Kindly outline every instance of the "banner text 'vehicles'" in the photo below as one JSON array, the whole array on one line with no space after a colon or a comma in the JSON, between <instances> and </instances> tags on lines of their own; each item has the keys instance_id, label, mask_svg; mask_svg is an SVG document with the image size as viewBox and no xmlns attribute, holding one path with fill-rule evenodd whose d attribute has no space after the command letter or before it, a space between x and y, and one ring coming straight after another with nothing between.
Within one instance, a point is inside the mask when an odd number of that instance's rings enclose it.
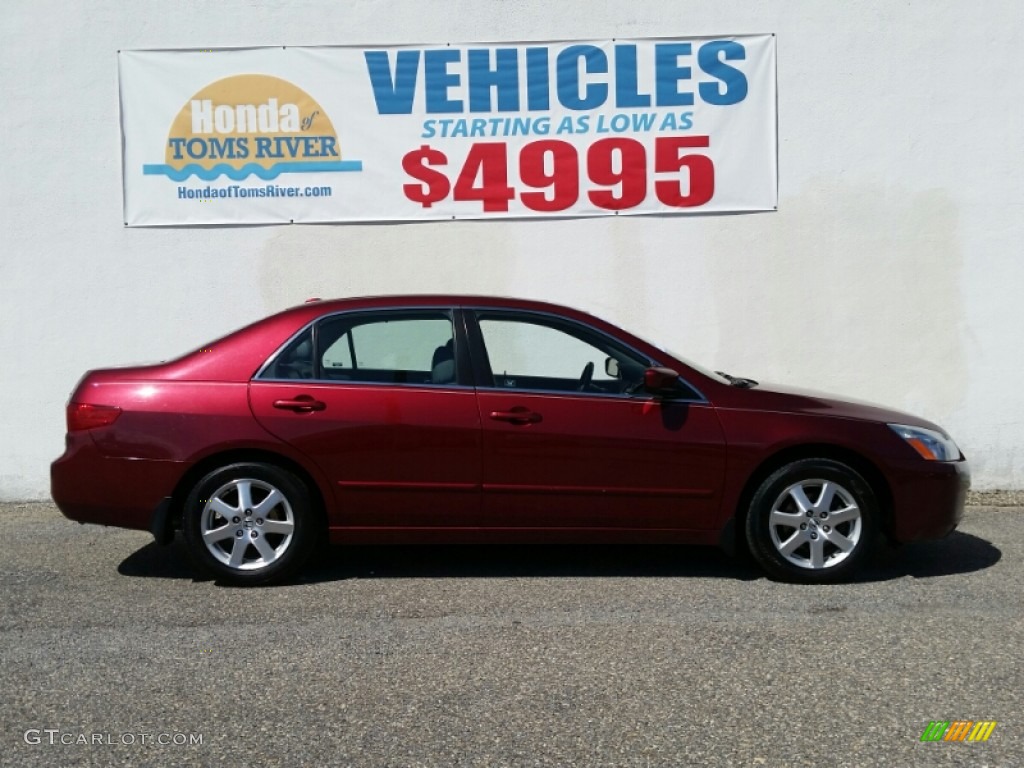
<instances>
[{"instance_id":1,"label":"banner text 'vehicles'","mask_svg":"<svg viewBox=\"0 0 1024 768\"><path fill-rule=\"evenodd\" d=\"M728 106L746 99L748 86L745 74L730 62L744 61L747 52L740 42L724 40L704 42L695 50L690 42L663 42L654 44L654 89L642 89L638 72L638 47L633 44L614 44L610 57L601 47L585 44L570 45L557 52L550 47L494 48L398 50L393 59L388 51L370 50L363 53L379 114L411 114L418 85L424 89L425 111L429 114L536 111L552 109L552 96L565 110L594 110L611 102L617 109L692 106L697 96L706 104ZM699 80L694 84L694 56ZM550 75L554 65L554 83Z\"/></svg>"}]
</instances>

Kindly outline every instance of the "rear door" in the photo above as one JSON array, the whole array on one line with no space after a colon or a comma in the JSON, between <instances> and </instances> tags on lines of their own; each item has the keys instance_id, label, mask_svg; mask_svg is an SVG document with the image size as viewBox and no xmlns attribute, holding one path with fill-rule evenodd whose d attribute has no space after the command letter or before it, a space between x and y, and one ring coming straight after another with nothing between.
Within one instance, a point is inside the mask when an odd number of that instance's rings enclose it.
<instances>
[{"instance_id":1,"label":"rear door","mask_svg":"<svg viewBox=\"0 0 1024 768\"><path fill-rule=\"evenodd\" d=\"M484 515L490 525L535 528L702 529L714 526L726 467L723 431L712 407L692 388L677 399L656 399L639 389L645 368L655 362L599 331L574 321L545 314L485 309L467 313L478 377L478 397L483 435L482 471Z\"/></svg>"},{"instance_id":2,"label":"rear door","mask_svg":"<svg viewBox=\"0 0 1024 768\"><path fill-rule=\"evenodd\" d=\"M480 513L480 426L474 391L468 384L462 336L455 333L455 310L427 308L343 313L322 319L299 335L249 385L252 413L265 428L315 461L334 484L337 508L343 525L361 527L478 526Z\"/></svg>"}]
</instances>

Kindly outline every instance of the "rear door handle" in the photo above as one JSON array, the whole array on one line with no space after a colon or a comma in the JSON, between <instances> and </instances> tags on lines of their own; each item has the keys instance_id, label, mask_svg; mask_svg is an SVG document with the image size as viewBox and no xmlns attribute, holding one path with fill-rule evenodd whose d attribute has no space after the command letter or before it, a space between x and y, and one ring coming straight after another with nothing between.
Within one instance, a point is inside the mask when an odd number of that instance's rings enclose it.
<instances>
[{"instance_id":1,"label":"rear door handle","mask_svg":"<svg viewBox=\"0 0 1024 768\"><path fill-rule=\"evenodd\" d=\"M497 421L503 421L519 425L523 425L541 422L542 420L541 414L520 406L507 411L491 411L490 418Z\"/></svg>"},{"instance_id":2,"label":"rear door handle","mask_svg":"<svg viewBox=\"0 0 1024 768\"><path fill-rule=\"evenodd\" d=\"M305 412L322 411L326 409L326 403L315 399L308 395L300 395L292 399L284 399L273 401L273 407L278 409L289 410L296 412Z\"/></svg>"}]
</instances>

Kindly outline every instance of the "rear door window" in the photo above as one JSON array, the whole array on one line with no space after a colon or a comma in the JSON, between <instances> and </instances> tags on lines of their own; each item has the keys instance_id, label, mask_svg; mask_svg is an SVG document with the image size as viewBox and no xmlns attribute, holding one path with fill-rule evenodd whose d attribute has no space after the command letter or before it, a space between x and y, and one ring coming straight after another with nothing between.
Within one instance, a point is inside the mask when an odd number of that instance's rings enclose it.
<instances>
[{"instance_id":1,"label":"rear door window","mask_svg":"<svg viewBox=\"0 0 1024 768\"><path fill-rule=\"evenodd\" d=\"M448 384L455 382L454 336L451 315L444 311L418 311L395 313L364 313L325 320L319 328L318 348L323 350L319 362L319 376L324 379L379 383Z\"/></svg>"},{"instance_id":2,"label":"rear door window","mask_svg":"<svg viewBox=\"0 0 1024 768\"><path fill-rule=\"evenodd\" d=\"M447 310L400 310L393 311L349 313L325 318L295 338L260 375L260 379L298 379L366 383L434 385L451 385L457 383L453 315Z\"/></svg>"}]
</instances>

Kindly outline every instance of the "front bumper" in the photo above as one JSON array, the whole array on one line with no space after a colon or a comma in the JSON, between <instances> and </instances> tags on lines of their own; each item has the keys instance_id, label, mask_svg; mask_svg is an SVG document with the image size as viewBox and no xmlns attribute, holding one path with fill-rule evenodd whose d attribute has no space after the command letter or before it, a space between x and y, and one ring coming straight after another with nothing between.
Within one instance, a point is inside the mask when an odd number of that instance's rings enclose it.
<instances>
[{"instance_id":1,"label":"front bumper","mask_svg":"<svg viewBox=\"0 0 1024 768\"><path fill-rule=\"evenodd\" d=\"M890 467L890 480L893 499L893 511L890 534L894 540L901 543L920 540L941 538L953 531L962 519L967 493L970 487L970 472L968 463L964 460L953 462L931 462L916 460Z\"/></svg>"}]
</instances>

